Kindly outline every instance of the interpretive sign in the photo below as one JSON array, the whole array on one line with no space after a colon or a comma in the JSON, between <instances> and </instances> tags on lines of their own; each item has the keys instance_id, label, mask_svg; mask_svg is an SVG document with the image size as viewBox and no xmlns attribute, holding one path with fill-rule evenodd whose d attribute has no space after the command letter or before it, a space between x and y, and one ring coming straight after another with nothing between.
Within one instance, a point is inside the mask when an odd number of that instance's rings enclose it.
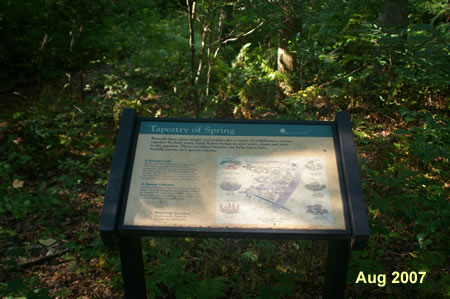
<instances>
[{"instance_id":1,"label":"interpretive sign","mask_svg":"<svg viewBox=\"0 0 450 299\"><path fill-rule=\"evenodd\" d=\"M323 239L328 240L328 253L323 298L344 298L345 282L351 247L355 249L362 248L368 239L369 231L349 114L345 112L337 113L335 121L263 121L241 120L163 119L139 118L134 109L125 109L122 116L103 206L99 229L104 243L110 247L119 246L126 298L146 298L145 278L141 244L141 236L184 236L207 237Z\"/></svg>"},{"instance_id":2,"label":"interpretive sign","mask_svg":"<svg viewBox=\"0 0 450 299\"><path fill-rule=\"evenodd\" d=\"M345 229L343 206L338 175L336 154L331 125L258 124L172 122L142 121L140 124L123 224L129 226L219 227L224 228L240 227L253 228L304 229Z\"/></svg>"}]
</instances>

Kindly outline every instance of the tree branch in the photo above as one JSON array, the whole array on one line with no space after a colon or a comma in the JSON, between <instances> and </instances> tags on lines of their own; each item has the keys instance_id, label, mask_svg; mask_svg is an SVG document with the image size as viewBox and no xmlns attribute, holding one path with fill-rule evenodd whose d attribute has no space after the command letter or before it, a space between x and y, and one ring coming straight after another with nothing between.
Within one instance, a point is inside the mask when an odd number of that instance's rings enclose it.
<instances>
[{"instance_id":1,"label":"tree branch","mask_svg":"<svg viewBox=\"0 0 450 299\"><path fill-rule=\"evenodd\" d=\"M19 264L18 265L19 268L24 268L38 264L54 258L64 254L64 253L68 252L68 248L61 250L49 255L43 256L38 257L26 262Z\"/></svg>"},{"instance_id":2,"label":"tree branch","mask_svg":"<svg viewBox=\"0 0 450 299\"><path fill-rule=\"evenodd\" d=\"M264 21L261 21L256 27L245 33L239 35L235 37L224 39L226 40L222 41L223 44L227 44L229 42L238 40L239 38L247 36L254 32L255 30L264 24Z\"/></svg>"},{"instance_id":3,"label":"tree branch","mask_svg":"<svg viewBox=\"0 0 450 299\"><path fill-rule=\"evenodd\" d=\"M320 88L327 85L331 84L339 80L340 80L344 79L348 77L354 73L360 70L367 65L365 65L364 63L364 65L352 71L341 78L338 78L324 83L318 86Z\"/></svg>"}]
</instances>

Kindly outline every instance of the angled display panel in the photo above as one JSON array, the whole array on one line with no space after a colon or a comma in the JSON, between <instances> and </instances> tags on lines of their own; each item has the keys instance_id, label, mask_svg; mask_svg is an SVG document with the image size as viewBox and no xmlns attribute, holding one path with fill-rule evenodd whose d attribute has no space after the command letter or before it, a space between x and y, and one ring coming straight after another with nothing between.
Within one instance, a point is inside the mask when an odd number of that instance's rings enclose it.
<instances>
[{"instance_id":1,"label":"angled display panel","mask_svg":"<svg viewBox=\"0 0 450 299\"><path fill-rule=\"evenodd\" d=\"M126 228L155 227L231 229L329 230L333 231L346 230L345 209L340 182L333 123L286 123L166 121L142 119L138 122L136 148L130 171L129 186L125 198L122 226Z\"/></svg>"}]
</instances>

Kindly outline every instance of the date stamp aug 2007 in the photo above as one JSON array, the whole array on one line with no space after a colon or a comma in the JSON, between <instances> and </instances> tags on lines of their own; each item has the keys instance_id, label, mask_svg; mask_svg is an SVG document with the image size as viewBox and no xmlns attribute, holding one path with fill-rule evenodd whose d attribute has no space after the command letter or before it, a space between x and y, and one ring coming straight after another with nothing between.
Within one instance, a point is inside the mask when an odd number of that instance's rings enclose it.
<instances>
[{"instance_id":1,"label":"date stamp aug 2007","mask_svg":"<svg viewBox=\"0 0 450 299\"><path fill-rule=\"evenodd\" d=\"M426 271L421 271L417 272L413 271L408 272L406 271L399 272L395 271L391 273L391 284L410 284L423 283L426 275ZM366 274L362 271L360 271L357 277L355 282L356 284L360 283L367 284L376 284L380 287L385 287L387 279L387 274Z\"/></svg>"}]
</instances>

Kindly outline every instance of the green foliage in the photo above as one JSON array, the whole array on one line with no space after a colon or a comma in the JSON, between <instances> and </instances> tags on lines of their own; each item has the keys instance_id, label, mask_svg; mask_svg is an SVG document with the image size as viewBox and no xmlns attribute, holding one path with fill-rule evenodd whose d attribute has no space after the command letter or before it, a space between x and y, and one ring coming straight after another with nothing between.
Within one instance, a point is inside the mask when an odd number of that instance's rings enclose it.
<instances>
[{"instance_id":1,"label":"green foliage","mask_svg":"<svg viewBox=\"0 0 450 299\"><path fill-rule=\"evenodd\" d=\"M424 297L448 295L449 276L443 269L448 257L448 178L449 135L447 110L449 53L448 2L439 0L409 1L409 26L401 30L382 28L377 20L385 2L380 0L362 1L357 0L293 1L292 13L302 15L303 29L289 44L297 67L294 74L283 74L276 70L277 35L284 16L279 1L240 1L198 2L195 24L195 62L203 61L198 82L192 87L190 64L189 35L185 11L178 1L107 1L85 2L41 1L0 2L0 93L18 91L22 84L52 80L52 86L63 85L67 76L72 78L63 89L44 88L22 104L1 112L0 131L0 244L7 256L1 266L13 274L0 284L0 293L7 298L79 297L70 284L49 294L37 276L29 276L17 268L18 261L29 256L29 240L22 244L24 231L31 225L36 228L35 240L53 238L69 251L63 257L69 272L78 275L89 273L83 281L93 289L102 283L122 291L119 254L105 250L95 229L114 145L114 134L123 107L135 107L140 115L156 117L184 117L189 116L300 119L332 119L336 110L351 109L372 233L366 250L353 252L347 284L353 290L356 273L388 273L392 270L427 271L431 277L418 287L392 285L376 294L400 297L415 292ZM325 244L308 241L272 241L154 238L143 244L148 292L154 297L163 296L183 298L250 297L274 298L303 296L304 289L315 290L321 286L325 251ZM82 228L64 230L66 219L77 220ZM205 45L218 52L202 51L202 28L206 29ZM85 81L76 82L73 73L79 71ZM107 283L96 280L99 273L110 278ZM222 15L223 35L216 33ZM200 111L195 110L196 97L201 100ZM80 83L80 97L75 96L76 83ZM85 195L90 201L79 200Z\"/></svg>"},{"instance_id":2,"label":"green foliage","mask_svg":"<svg viewBox=\"0 0 450 299\"><path fill-rule=\"evenodd\" d=\"M88 60L101 58L101 53L107 52L106 44L98 37L107 32L101 17L113 13L111 3L105 0L88 3L77 3L73 1L40 1L2 1L0 8L1 13L0 18L0 68L5 71L0 79L3 83L2 87L8 90L17 84L30 81L29 77L39 72L43 79L56 79L64 75L64 70L80 69L84 67Z\"/></svg>"},{"instance_id":3,"label":"green foliage","mask_svg":"<svg viewBox=\"0 0 450 299\"><path fill-rule=\"evenodd\" d=\"M49 104L44 98L25 119L23 114L16 114L16 118L9 123L6 129L8 133L7 142L1 144L2 154L0 164L0 175L2 179L0 186L5 195L0 199L1 203L0 214L11 213L17 218L21 218L38 208L42 211L49 211L58 206L63 209L69 208L67 204L77 192L81 191L80 186L89 180L98 179L98 175L93 171L93 167L97 167L110 160L112 153L112 141L108 141L108 132L111 128L107 110L110 105L106 104L99 98L88 98L91 104L82 110L73 103L70 107L66 101L60 100L53 104ZM40 171L34 171L39 167Z\"/></svg>"},{"instance_id":4,"label":"green foliage","mask_svg":"<svg viewBox=\"0 0 450 299\"><path fill-rule=\"evenodd\" d=\"M446 17L448 17L448 12L450 7L448 1L440 0L429 0L425 1L415 0L411 0L410 11L411 17L414 19L415 23L429 24L431 25L435 24L448 22L448 18L446 21Z\"/></svg>"},{"instance_id":5,"label":"green foliage","mask_svg":"<svg viewBox=\"0 0 450 299\"><path fill-rule=\"evenodd\" d=\"M450 210L445 199L445 194L443 182L435 179L433 175L440 175L444 181L448 181L448 158L450 151L450 132L448 124L448 120L444 120L439 116L433 116L429 111L412 112L405 108L401 112L402 117L404 117L406 122L417 122L418 126L413 126L407 131L403 130L397 131L400 136L399 148L413 164L425 170L425 174L402 167L398 165L391 170L398 171L398 178L403 181L407 181L406 185L409 190L414 191L414 193L404 197L409 201L409 205L405 204L405 213L411 220L415 220L415 226L418 233L417 238L420 248L427 249L427 245L431 245L432 239L436 241L442 238L447 226L446 221L450 215ZM411 206L411 201L417 194L421 195L419 201ZM396 153L397 157L402 153Z\"/></svg>"},{"instance_id":6,"label":"green foliage","mask_svg":"<svg viewBox=\"0 0 450 299\"><path fill-rule=\"evenodd\" d=\"M29 278L24 280L19 279L6 283L0 283L0 294L2 294L2 298L9 299L17 299L21 298L32 299L49 299L48 293L48 289L38 288L34 288L36 285L38 280L37 276L33 276Z\"/></svg>"},{"instance_id":7,"label":"green foliage","mask_svg":"<svg viewBox=\"0 0 450 299\"><path fill-rule=\"evenodd\" d=\"M216 298L224 295L224 291L226 288L227 279L221 276L211 277L206 277L203 279L199 279L197 274L185 271L187 262L181 255L181 249L175 248L164 254L157 252L157 264L151 267L151 274L146 278L148 291L152 298L160 296L169 292L174 294L178 298ZM156 250L154 247L151 251Z\"/></svg>"},{"instance_id":8,"label":"green foliage","mask_svg":"<svg viewBox=\"0 0 450 299\"><path fill-rule=\"evenodd\" d=\"M239 109L245 117L248 110L254 110L254 113L259 114L264 110L276 108L276 102L273 101L276 97L278 82L288 80L284 75L274 69L269 61L273 60L274 54L272 51L265 51L260 48L251 49L251 43L246 43L240 50L228 73L227 78L223 81L223 85L222 89L228 89L223 100L234 105L234 115ZM239 100L232 100L237 96Z\"/></svg>"},{"instance_id":9,"label":"green foliage","mask_svg":"<svg viewBox=\"0 0 450 299\"><path fill-rule=\"evenodd\" d=\"M362 1L352 0L346 5L339 5L331 0L323 7L314 11L306 17L303 33L292 44L292 51L296 54L299 65L297 76L302 91L311 86L317 86L321 88L320 94L344 109L354 106L358 103L385 105L415 105L423 107L424 101L430 95L447 91L450 83L447 70L450 58L448 46L448 23L432 24L412 23L406 31L384 31L377 22L377 11L381 10L380 1ZM424 8L417 2L412 2L419 9Z\"/></svg>"},{"instance_id":10,"label":"green foliage","mask_svg":"<svg viewBox=\"0 0 450 299\"><path fill-rule=\"evenodd\" d=\"M372 140L362 143L365 147L379 142L383 149L377 148L377 155L385 156L385 160L380 164L371 164L369 169L363 164L363 173L367 171L366 175L374 179L373 183L365 186L371 213L375 217L382 215L389 215L393 222L386 225L386 221L374 220L372 224L372 234L368 252L356 253L351 257L354 271L350 277L354 278L358 271L376 272L377 260L384 259L386 254L385 250L369 251L377 247L391 247L400 242L411 244L407 250L403 249L406 259L402 267L430 273L439 273L439 267L444 261L448 255L446 236L450 214L445 187L448 177L449 134L448 119L425 110L414 112L402 106L398 117L405 128L397 130L387 140L371 133L376 128L366 128L362 130L366 133L360 137ZM434 294L439 286L431 279L425 281L421 289L424 294ZM441 274L434 279L445 279L445 275Z\"/></svg>"},{"instance_id":11,"label":"green foliage","mask_svg":"<svg viewBox=\"0 0 450 299\"><path fill-rule=\"evenodd\" d=\"M418 163L423 163L422 167L430 167L430 171L440 174L447 175L449 174L444 172L448 166L448 159L450 152L450 132L448 119L444 118L439 115L434 115L428 111L423 111L413 112L404 107L400 111L401 115L407 123L414 124L407 130L400 130L395 133L402 134L404 142L409 143L409 148L412 155L416 158Z\"/></svg>"}]
</instances>

